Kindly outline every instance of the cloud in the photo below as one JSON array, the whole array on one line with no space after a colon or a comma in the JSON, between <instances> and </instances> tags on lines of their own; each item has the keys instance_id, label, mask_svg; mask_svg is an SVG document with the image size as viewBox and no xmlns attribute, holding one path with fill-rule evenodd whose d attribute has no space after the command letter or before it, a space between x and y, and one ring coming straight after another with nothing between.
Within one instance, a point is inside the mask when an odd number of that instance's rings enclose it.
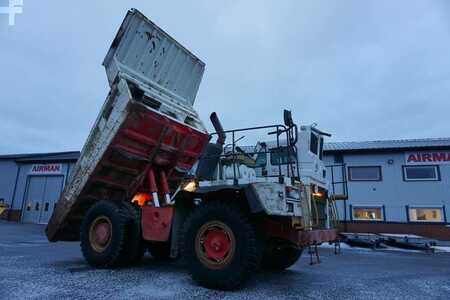
<instances>
[{"instance_id":1,"label":"cloud","mask_svg":"<svg viewBox=\"0 0 450 300\"><path fill-rule=\"evenodd\" d=\"M16 26L8 27L6 16L0 15L1 72L0 77L0 134L3 140L0 144L0 153L80 150L109 89L101 62L128 8L135 6L206 62L207 68L195 106L209 127L208 116L211 111L218 111L226 129L282 122L282 108L290 108L299 124L318 123L320 128L333 133L333 140L364 140L398 138L436 137L448 135L447 113L450 109L450 61L448 57L450 26L450 6L447 1L235 1L167 1L158 3L138 1L80 1L76 4L59 1L25 1L23 14L16 17Z\"/></svg>"}]
</instances>

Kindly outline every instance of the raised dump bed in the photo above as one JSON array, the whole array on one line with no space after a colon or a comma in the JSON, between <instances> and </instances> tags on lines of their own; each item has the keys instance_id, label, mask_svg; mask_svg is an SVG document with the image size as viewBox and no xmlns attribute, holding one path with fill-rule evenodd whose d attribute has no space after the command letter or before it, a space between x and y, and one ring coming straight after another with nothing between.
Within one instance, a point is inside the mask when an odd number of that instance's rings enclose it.
<instances>
[{"instance_id":1,"label":"raised dump bed","mask_svg":"<svg viewBox=\"0 0 450 300\"><path fill-rule=\"evenodd\" d=\"M114 85L119 76L123 78L132 79L148 87L148 93L157 97L159 101L164 100L170 101L182 106L192 107L205 69L205 64L198 58L136 9L131 9L127 14L103 62L110 86Z\"/></svg>"},{"instance_id":2,"label":"raised dump bed","mask_svg":"<svg viewBox=\"0 0 450 300\"><path fill-rule=\"evenodd\" d=\"M49 241L68 240L78 240L81 221L86 210L95 202L100 200L123 201L131 201L138 192L150 193L156 205L170 203L171 194L178 188L180 182L196 161L209 137L197 114L192 107L204 69L204 63L160 29L136 10L130 10L127 15L104 61L111 86L111 90L88 137L77 163L72 170L67 184L55 208L46 230Z\"/></svg>"}]
</instances>

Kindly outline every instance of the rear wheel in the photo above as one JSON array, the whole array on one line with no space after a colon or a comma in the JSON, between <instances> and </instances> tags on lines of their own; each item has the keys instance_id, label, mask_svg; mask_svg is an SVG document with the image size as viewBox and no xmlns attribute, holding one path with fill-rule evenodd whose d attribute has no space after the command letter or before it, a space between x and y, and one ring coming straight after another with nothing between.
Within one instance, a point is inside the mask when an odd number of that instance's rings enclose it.
<instances>
[{"instance_id":1,"label":"rear wheel","mask_svg":"<svg viewBox=\"0 0 450 300\"><path fill-rule=\"evenodd\" d=\"M137 263L141 260L145 253L146 248L144 242L142 238L141 227L140 220L141 222L140 207L128 202L122 202L120 205L125 209L127 213L126 228L125 238L123 247L122 251L120 255L121 264L128 265Z\"/></svg>"},{"instance_id":2,"label":"rear wheel","mask_svg":"<svg viewBox=\"0 0 450 300\"><path fill-rule=\"evenodd\" d=\"M261 265L263 269L273 271L281 271L286 269L295 264L301 256L303 249L289 244L278 242L270 242L265 249L262 260Z\"/></svg>"},{"instance_id":3,"label":"rear wheel","mask_svg":"<svg viewBox=\"0 0 450 300\"><path fill-rule=\"evenodd\" d=\"M89 209L82 223L80 235L82 253L89 264L96 267L117 267L121 262L121 255L125 239L126 231L127 213L118 205L112 202L106 201L100 201Z\"/></svg>"},{"instance_id":4,"label":"rear wheel","mask_svg":"<svg viewBox=\"0 0 450 300\"><path fill-rule=\"evenodd\" d=\"M236 288L243 284L258 267L258 254L254 229L244 214L236 207L230 204L221 202L210 202L194 210L185 222L181 240L183 244L181 253L188 266L189 271L195 281L204 287L228 290Z\"/></svg>"}]
</instances>

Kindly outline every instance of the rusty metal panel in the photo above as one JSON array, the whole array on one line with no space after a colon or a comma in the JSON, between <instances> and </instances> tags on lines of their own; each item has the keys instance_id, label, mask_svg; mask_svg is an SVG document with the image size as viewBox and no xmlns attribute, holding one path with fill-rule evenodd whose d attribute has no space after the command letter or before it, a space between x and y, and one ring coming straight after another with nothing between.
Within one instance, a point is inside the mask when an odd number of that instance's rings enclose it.
<instances>
[{"instance_id":1,"label":"rusty metal panel","mask_svg":"<svg viewBox=\"0 0 450 300\"><path fill-rule=\"evenodd\" d=\"M157 95L183 105L192 106L194 102L206 65L198 58L136 9L131 9L127 14L103 62L106 69L108 79L111 86L116 82L118 75L136 80L137 82L144 83Z\"/></svg>"},{"instance_id":2,"label":"rusty metal panel","mask_svg":"<svg viewBox=\"0 0 450 300\"><path fill-rule=\"evenodd\" d=\"M141 212L141 217L142 233L144 240L165 242L169 239L172 221L173 215L174 207L170 206L169 207L165 207L143 206Z\"/></svg>"},{"instance_id":3,"label":"rusty metal panel","mask_svg":"<svg viewBox=\"0 0 450 300\"><path fill-rule=\"evenodd\" d=\"M55 209L47 227L47 236L50 241L63 240L76 240L79 229L79 223L86 208L92 203L99 200L130 201L141 183L149 166L154 165L172 176L168 178L171 186L177 187L179 182L196 161L209 137L201 122L193 126L180 121L148 106L143 102L132 97L128 81L121 79L114 87L107 98L83 148L79 159L73 168L68 182Z\"/></svg>"}]
</instances>

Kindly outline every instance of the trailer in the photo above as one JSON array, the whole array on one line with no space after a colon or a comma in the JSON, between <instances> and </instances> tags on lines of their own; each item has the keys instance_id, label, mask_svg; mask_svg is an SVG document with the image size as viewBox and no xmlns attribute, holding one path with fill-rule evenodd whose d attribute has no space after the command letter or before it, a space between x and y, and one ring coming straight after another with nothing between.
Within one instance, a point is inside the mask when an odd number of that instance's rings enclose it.
<instances>
[{"instance_id":1,"label":"trailer","mask_svg":"<svg viewBox=\"0 0 450 300\"><path fill-rule=\"evenodd\" d=\"M383 243L389 246L393 247L406 249L413 250L419 250L429 252L435 252L433 247L437 244L436 240L431 239L416 235L410 234L402 234L384 233L380 233L379 236L383 239Z\"/></svg>"},{"instance_id":2,"label":"trailer","mask_svg":"<svg viewBox=\"0 0 450 300\"><path fill-rule=\"evenodd\" d=\"M192 106L206 65L137 10L133 9L128 12L104 61L111 90L93 127L46 229L49 241L80 241L82 253L90 265L102 268L125 266L138 262L147 250L155 258L171 259L182 258L193 279L202 286L227 290L242 286L251 275L260 268L276 271L281 271L293 265L302 254L304 248L336 240L337 236L334 201L329 192L322 159L323 136L328 136L313 126L301 126L300 132L289 111L285 110L282 123L237 129L224 130L215 112L209 116L216 132L209 134ZM246 134L257 135L260 139L252 151L244 151L238 144ZM272 148L266 147L268 138L277 140ZM277 172L267 171L274 163ZM301 164L306 156L308 168Z\"/></svg>"},{"instance_id":3,"label":"trailer","mask_svg":"<svg viewBox=\"0 0 450 300\"><path fill-rule=\"evenodd\" d=\"M343 237L343 241L347 244L352 247L356 247L369 248L374 250L377 249L381 248L385 248L387 247L383 245L383 239L380 235L371 233L356 233L342 232L339 234Z\"/></svg>"}]
</instances>

